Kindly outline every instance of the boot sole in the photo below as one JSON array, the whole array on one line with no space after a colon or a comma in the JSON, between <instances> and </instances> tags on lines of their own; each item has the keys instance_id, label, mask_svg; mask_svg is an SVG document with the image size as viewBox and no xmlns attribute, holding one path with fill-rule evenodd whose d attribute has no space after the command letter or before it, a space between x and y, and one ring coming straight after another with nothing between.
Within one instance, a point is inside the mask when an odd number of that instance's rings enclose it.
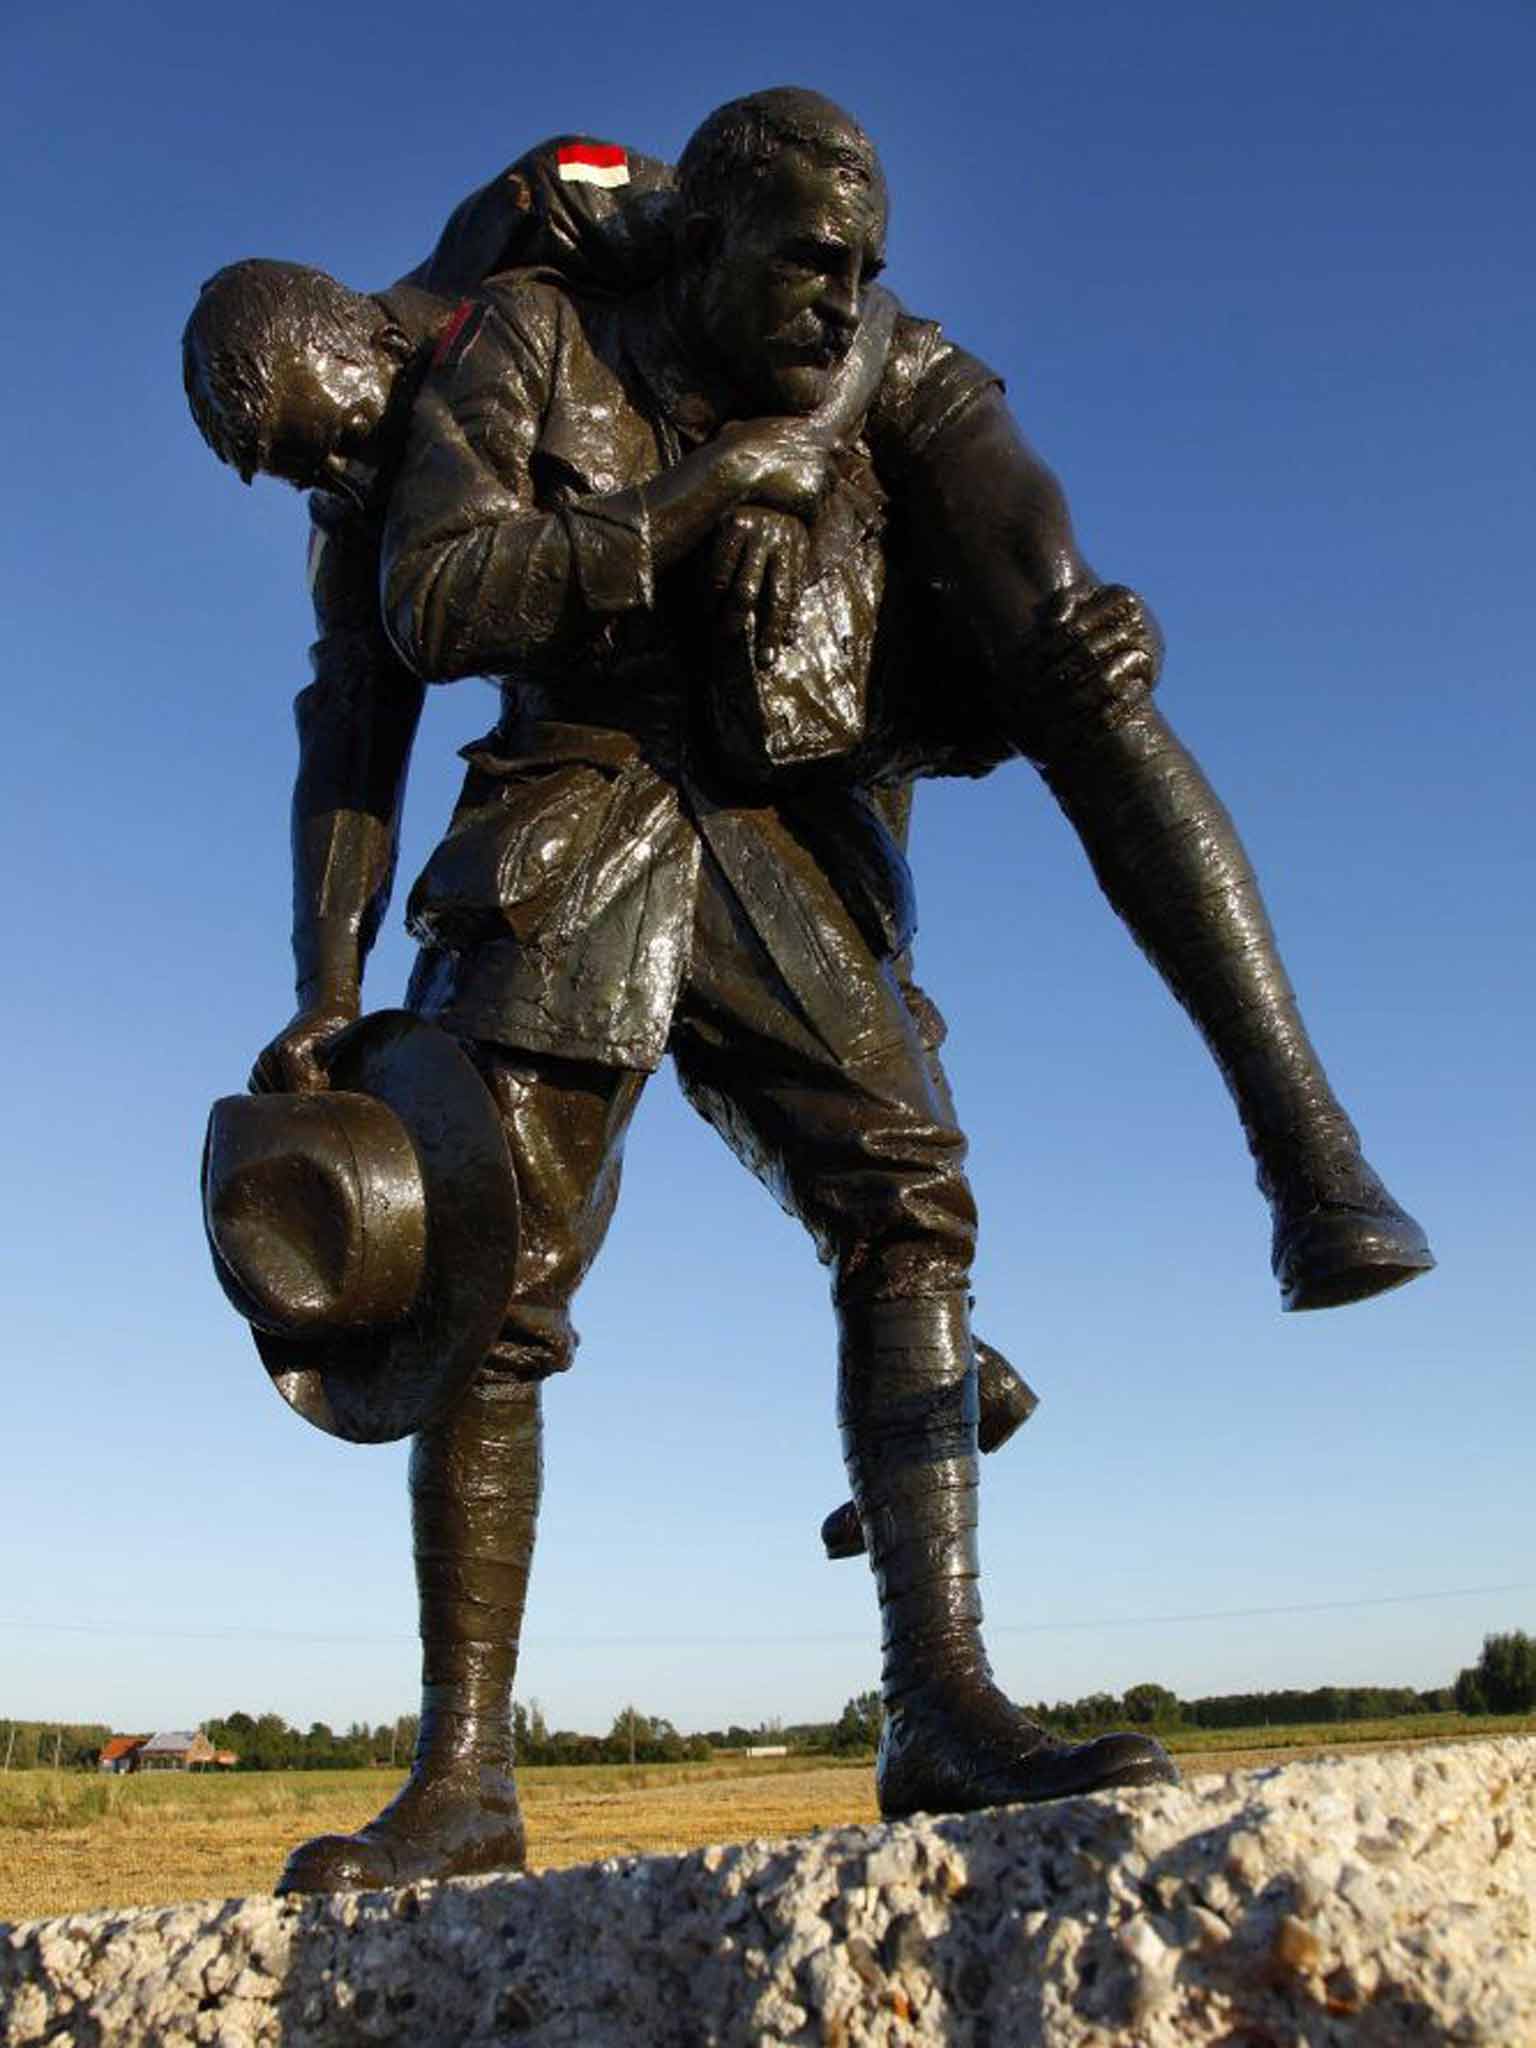
<instances>
[{"instance_id":1,"label":"boot sole","mask_svg":"<svg viewBox=\"0 0 1536 2048\"><path fill-rule=\"evenodd\" d=\"M1433 1271L1436 1258L1426 1238L1410 1218L1385 1217L1379 1221L1343 1213L1340 1217L1315 1217L1276 1263L1276 1279L1280 1284L1280 1306L1293 1315L1311 1309L1343 1309L1355 1300L1367 1300Z\"/></svg>"}]
</instances>

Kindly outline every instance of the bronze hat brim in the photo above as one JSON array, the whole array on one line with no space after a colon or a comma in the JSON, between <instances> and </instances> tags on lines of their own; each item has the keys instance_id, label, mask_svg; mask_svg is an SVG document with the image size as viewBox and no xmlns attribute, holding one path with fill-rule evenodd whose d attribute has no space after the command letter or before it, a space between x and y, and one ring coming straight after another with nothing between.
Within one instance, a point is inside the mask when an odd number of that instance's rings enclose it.
<instances>
[{"instance_id":1,"label":"bronze hat brim","mask_svg":"<svg viewBox=\"0 0 1536 2048\"><path fill-rule=\"evenodd\" d=\"M367 1016L337 1039L326 1062L332 1087L375 1095L399 1116L412 1138L422 1169L427 1217L425 1272L413 1309L403 1323L377 1333L294 1339L252 1329L258 1351L281 1397L306 1420L328 1433L358 1443L390 1442L411 1435L443 1411L467 1382L497 1336L513 1288L518 1235L518 1197L507 1147L491 1094L483 1079L453 1039L439 1028L403 1010L385 1010Z\"/></svg>"}]
</instances>

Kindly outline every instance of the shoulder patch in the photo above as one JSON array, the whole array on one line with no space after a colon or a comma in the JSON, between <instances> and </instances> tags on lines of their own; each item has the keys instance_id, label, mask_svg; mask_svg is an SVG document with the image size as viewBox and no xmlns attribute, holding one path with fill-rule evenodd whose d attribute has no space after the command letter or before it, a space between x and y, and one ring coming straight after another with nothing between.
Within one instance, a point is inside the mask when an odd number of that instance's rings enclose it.
<instances>
[{"instance_id":1,"label":"shoulder patch","mask_svg":"<svg viewBox=\"0 0 1536 2048\"><path fill-rule=\"evenodd\" d=\"M482 324L485 310L482 302L465 297L456 305L440 331L433 354L433 368L456 367L473 345Z\"/></svg>"},{"instance_id":2,"label":"shoulder patch","mask_svg":"<svg viewBox=\"0 0 1536 2048\"><path fill-rule=\"evenodd\" d=\"M559 145L557 153L558 178L563 182L589 184L611 189L626 185L631 181L626 151L620 146L588 141L574 141Z\"/></svg>"}]
</instances>

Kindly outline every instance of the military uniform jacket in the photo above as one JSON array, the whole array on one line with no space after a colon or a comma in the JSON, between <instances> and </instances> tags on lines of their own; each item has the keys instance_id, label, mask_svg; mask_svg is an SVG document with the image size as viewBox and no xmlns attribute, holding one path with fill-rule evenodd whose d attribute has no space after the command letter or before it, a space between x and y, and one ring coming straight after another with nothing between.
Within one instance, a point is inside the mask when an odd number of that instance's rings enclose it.
<instances>
[{"instance_id":1,"label":"military uniform jacket","mask_svg":"<svg viewBox=\"0 0 1536 2048\"><path fill-rule=\"evenodd\" d=\"M504 684L498 728L466 753L470 768L450 830L413 890L407 918L424 947L410 999L459 1035L648 1071L660 1062L688 960L702 847L708 845L774 965L816 1031L848 1063L885 1051L893 1025L884 964L909 941L914 923L907 868L870 798L871 755L858 736L802 785L747 790L723 774L701 712L729 650L711 642L687 567L657 578L643 516L617 511L613 496L667 468L717 424L691 385L659 291L620 301L581 300L545 282L519 281L493 288L451 327L418 397L382 540L384 618L410 667L433 681L489 672ZM997 380L927 324L903 319L862 438L842 453L839 478L812 538L816 593L797 621L795 641L841 684L850 665L868 668L890 597L884 586L888 475L967 410ZM872 703L867 674L850 696Z\"/></svg>"}]
</instances>

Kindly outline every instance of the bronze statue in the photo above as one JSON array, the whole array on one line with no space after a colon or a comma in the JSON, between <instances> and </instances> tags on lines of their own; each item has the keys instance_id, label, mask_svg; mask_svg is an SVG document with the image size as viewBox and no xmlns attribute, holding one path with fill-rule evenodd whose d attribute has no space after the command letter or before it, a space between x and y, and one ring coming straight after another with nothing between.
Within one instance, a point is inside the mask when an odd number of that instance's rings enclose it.
<instances>
[{"instance_id":1,"label":"bronze statue","mask_svg":"<svg viewBox=\"0 0 1536 2048\"><path fill-rule=\"evenodd\" d=\"M301 762L293 816L299 1012L257 1062L255 1085L302 1093L325 1087L327 1051L358 1019L363 961L389 892L401 790L423 683L483 673L502 679L502 717L475 747L453 823L411 892L408 921L421 946L407 1007L458 1041L498 1109L520 1207L515 1286L483 1362L421 1410L410 1472L424 1653L422 1734L410 1784L368 1828L295 1851L280 1888L326 1891L522 1862L510 1737L510 1693L539 1493L539 1386L573 1355L569 1306L613 1211L625 1129L646 1075L670 1052L687 1095L807 1229L833 1274L844 1456L882 1607L886 1723L876 1772L883 1813L961 1809L1172 1777L1158 1743L1130 1733L1071 1747L1045 1736L992 1683L981 1639L975 1537L978 1376L967 1298L975 1221L958 1128L919 994L898 972L914 931L911 885L890 816L912 774L978 773L1016 754L1032 760L1075 825L1108 897L1206 1038L1236 1102L1274 1219L1273 1264L1287 1308L1332 1307L1401 1283L1433 1263L1422 1233L1371 1172L1307 1038L1231 820L1151 702L1161 648L1146 606L1083 562L1057 482L1020 437L993 373L882 291L886 193L876 150L853 119L814 93L779 88L720 108L692 138L676 172L579 137L550 144L464 203L428 265L374 300L267 265L216 279L188 330L188 385L201 426L225 459L315 485L316 680L299 700ZM260 277L278 308L259 348L225 343L223 313ZM226 1265L240 1261L216 1170L209 1184L210 1234ZM585 220L568 202L607 194Z\"/></svg>"}]
</instances>

